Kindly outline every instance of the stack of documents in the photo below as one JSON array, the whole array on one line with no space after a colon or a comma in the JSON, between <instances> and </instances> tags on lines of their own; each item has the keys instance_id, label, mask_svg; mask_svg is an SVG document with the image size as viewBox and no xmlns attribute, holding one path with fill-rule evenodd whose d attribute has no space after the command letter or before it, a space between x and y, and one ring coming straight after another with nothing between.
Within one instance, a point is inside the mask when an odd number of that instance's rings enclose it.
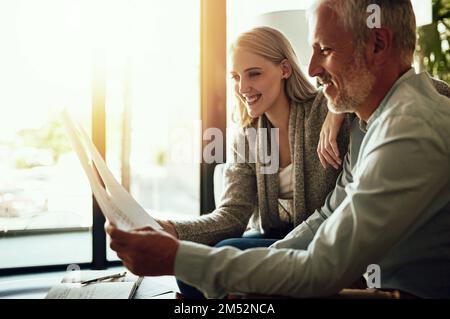
<instances>
[{"instance_id":1,"label":"stack of documents","mask_svg":"<svg viewBox=\"0 0 450 319\"><path fill-rule=\"evenodd\" d=\"M108 271L81 271L79 276L75 280L73 276L68 275L62 279L61 284L56 285L51 288L46 297L46 299L132 299L143 278L128 274L125 275L115 276L114 272ZM108 279L108 277L113 277L112 279Z\"/></svg>"},{"instance_id":2,"label":"stack of documents","mask_svg":"<svg viewBox=\"0 0 450 319\"><path fill-rule=\"evenodd\" d=\"M84 270L82 271L68 272L66 276L62 279L61 283L53 286L47 294L46 299L138 299L151 299L175 291L171 286L155 277L139 277L129 273L124 275L113 271L88 271ZM116 278L108 279L104 276L110 276ZM84 284L82 283L90 280L90 282ZM99 278L104 280L94 280Z\"/></svg>"}]
</instances>

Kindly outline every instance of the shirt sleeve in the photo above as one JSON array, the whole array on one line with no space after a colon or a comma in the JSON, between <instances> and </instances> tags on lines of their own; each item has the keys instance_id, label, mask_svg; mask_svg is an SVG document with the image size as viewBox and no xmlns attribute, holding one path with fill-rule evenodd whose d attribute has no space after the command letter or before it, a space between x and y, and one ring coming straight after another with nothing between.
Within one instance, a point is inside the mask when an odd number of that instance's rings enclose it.
<instances>
[{"instance_id":1,"label":"shirt sleeve","mask_svg":"<svg viewBox=\"0 0 450 319\"><path fill-rule=\"evenodd\" d=\"M347 196L332 215L321 225L307 250L257 248L243 251L227 247L216 249L181 241L177 254L175 266L175 275L186 283L196 286L210 298L219 298L230 292L255 293L297 297L311 297L332 295L351 283L365 272L369 264L377 263L389 249L412 229L414 224L432 204L438 193L445 192L448 186L449 158L448 149L435 131L422 120L404 116L385 119L374 130L378 134L369 137L364 141L358 163L353 175L354 181L346 187Z\"/></svg>"}]
</instances>

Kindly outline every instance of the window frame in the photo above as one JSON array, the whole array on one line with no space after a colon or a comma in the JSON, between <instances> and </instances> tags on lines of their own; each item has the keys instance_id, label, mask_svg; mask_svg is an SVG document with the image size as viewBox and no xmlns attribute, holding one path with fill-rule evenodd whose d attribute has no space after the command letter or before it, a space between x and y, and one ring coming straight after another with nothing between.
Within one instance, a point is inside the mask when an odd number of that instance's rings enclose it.
<instances>
[{"instance_id":1,"label":"window frame","mask_svg":"<svg viewBox=\"0 0 450 319\"><path fill-rule=\"evenodd\" d=\"M226 151L227 147L226 142L227 104L226 95L226 57L227 53L226 32L226 0L217 0L213 1L201 0L201 22L200 29L201 35L200 39L201 43L200 63L200 93L202 132L206 129L212 127L220 129L222 133L224 143L223 148L224 160L226 157ZM200 165L200 214L206 214L212 212L215 208L213 179L216 163L207 164L202 162ZM202 153L207 144L207 141L202 140Z\"/></svg>"}]
</instances>

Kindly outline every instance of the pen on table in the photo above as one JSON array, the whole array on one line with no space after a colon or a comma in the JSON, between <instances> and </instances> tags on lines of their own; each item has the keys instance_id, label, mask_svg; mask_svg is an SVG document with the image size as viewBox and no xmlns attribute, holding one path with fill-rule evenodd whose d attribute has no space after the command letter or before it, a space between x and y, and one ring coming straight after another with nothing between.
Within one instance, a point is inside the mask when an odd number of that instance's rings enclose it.
<instances>
[{"instance_id":1,"label":"pen on table","mask_svg":"<svg viewBox=\"0 0 450 319\"><path fill-rule=\"evenodd\" d=\"M125 276L127 272L121 272L123 273L119 273L105 276L92 279L80 282L82 283L80 284L86 284L101 281L105 280L114 279L120 278Z\"/></svg>"}]
</instances>

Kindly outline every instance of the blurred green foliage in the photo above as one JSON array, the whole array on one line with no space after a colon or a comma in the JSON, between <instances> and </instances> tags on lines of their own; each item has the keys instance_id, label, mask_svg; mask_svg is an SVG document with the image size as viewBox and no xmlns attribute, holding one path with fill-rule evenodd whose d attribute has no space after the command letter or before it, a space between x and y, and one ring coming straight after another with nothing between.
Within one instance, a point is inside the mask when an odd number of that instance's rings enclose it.
<instances>
[{"instance_id":1,"label":"blurred green foliage","mask_svg":"<svg viewBox=\"0 0 450 319\"><path fill-rule=\"evenodd\" d=\"M433 0L433 23L422 27L418 28L418 41L416 53L416 59L418 60L421 70L425 70L434 76L443 80L450 84L450 21L450 0Z\"/></svg>"},{"instance_id":2,"label":"blurred green foliage","mask_svg":"<svg viewBox=\"0 0 450 319\"><path fill-rule=\"evenodd\" d=\"M38 129L28 129L22 130L18 132L18 136L23 146L36 148L39 149L46 149L52 151L53 159L54 163L56 163L61 155L71 150L71 145L66 137L64 129L59 121L54 119L51 120L42 127ZM15 163L24 168L24 163Z\"/></svg>"}]
</instances>

